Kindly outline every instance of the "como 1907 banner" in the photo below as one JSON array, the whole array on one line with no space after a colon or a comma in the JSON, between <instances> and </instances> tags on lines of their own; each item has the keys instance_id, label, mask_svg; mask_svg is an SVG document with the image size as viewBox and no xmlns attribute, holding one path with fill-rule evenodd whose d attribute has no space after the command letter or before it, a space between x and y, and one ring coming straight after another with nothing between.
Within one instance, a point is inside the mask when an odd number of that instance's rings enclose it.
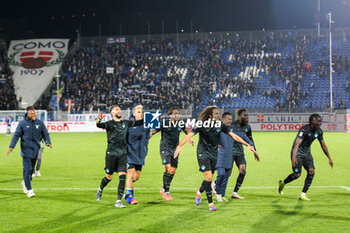
<instances>
[{"instance_id":1,"label":"como 1907 banner","mask_svg":"<svg viewBox=\"0 0 350 233\"><path fill-rule=\"evenodd\" d=\"M58 72L67 53L69 39L31 39L29 40L15 40L11 41L8 52L8 59L10 67L13 72L13 77L15 90L18 100L21 98L21 109L34 104L40 97L52 80L54 76Z\"/></svg>"}]
</instances>

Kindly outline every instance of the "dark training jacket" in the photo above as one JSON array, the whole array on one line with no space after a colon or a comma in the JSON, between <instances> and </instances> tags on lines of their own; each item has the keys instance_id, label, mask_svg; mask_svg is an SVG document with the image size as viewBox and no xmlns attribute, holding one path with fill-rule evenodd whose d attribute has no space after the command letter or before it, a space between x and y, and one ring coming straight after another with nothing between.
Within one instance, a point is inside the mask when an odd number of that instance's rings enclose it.
<instances>
[{"instance_id":1,"label":"dark training jacket","mask_svg":"<svg viewBox=\"0 0 350 233\"><path fill-rule=\"evenodd\" d=\"M45 125L43 121L37 119L33 121L30 121L26 113L24 120L20 121L17 127L9 147L14 149L19 139L21 138L21 156L28 158L36 158L41 145L40 143L43 138L46 144L51 144L50 137Z\"/></svg>"},{"instance_id":2,"label":"dark training jacket","mask_svg":"<svg viewBox=\"0 0 350 233\"><path fill-rule=\"evenodd\" d=\"M136 126L128 128L127 143L127 161L129 164L144 165L145 163L145 158L148 152L148 145L150 137L150 129L146 129L143 125L139 126ZM130 120L134 120L134 118L130 118Z\"/></svg>"}]
</instances>

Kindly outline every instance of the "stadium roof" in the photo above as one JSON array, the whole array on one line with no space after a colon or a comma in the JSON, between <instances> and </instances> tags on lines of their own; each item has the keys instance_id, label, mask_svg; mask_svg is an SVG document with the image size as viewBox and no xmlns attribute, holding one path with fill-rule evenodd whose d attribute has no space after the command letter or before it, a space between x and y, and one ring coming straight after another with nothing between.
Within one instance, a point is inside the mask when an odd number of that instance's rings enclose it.
<instances>
[{"instance_id":1,"label":"stadium roof","mask_svg":"<svg viewBox=\"0 0 350 233\"><path fill-rule=\"evenodd\" d=\"M246 0L242 1L236 0L154 0L138 0L124 1L114 0L95 1L91 0L79 1L53 1L41 0L29 2L21 0L22 1L7 1L0 11L0 36L10 38L37 37L71 37L75 35L77 29L81 28L83 35L100 35L137 34L148 34L148 26L151 33L161 33L163 27L165 33L176 33L176 22L178 22L178 32L190 32L192 23L192 30L201 32L235 30L249 30L299 28L315 28L317 0ZM350 27L350 0L321 0L321 10L320 15L321 27L327 27L326 13L332 10L335 27Z\"/></svg>"}]
</instances>

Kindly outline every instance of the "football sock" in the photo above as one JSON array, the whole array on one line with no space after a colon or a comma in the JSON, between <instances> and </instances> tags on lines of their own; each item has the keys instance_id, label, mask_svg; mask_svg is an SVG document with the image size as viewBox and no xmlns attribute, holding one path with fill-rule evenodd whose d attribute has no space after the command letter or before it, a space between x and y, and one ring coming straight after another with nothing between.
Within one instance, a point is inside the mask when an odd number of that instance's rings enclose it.
<instances>
[{"instance_id":1,"label":"football sock","mask_svg":"<svg viewBox=\"0 0 350 233\"><path fill-rule=\"evenodd\" d=\"M205 181L206 182L205 185L206 189L205 189L208 201L208 203L212 203L213 202L212 197L212 191L211 182Z\"/></svg>"},{"instance_id":2,"label":"football sock","mask_svg":"<svg viewBox=\"0 0 350 233\"><path fill-rule=\"evenodd\" d=\"M127 189L126 196L127 198L130 194L131 195L133 196L134 194L134 190L132 189Z\"/></svg>"},{"instance_id":3,"label":"football sock","mask_svg":"<svg viewBox=\"0 0 350 233\"><path fill-rule=\"evenodd\" d=\"M304 186L303 189L303 191L301 192L306 193L311 185L314 175L312 175L308 174L305 180Z\"/></svg>"},{"instance_id":4,"label":"football sock","mask_svg":"<svg viewBox=\"0 0 350 233\"><path fill-rule=\"evenodd\" d=\"M290 174L283 182L285 184L286 184L298 178L298 177L295 176L294 173Z\"/></svg>"},{"instance_id":5,"label":"football sock","mask_svg":"<svg viewBox=\"0 0 350 233\"><path fill-rule=\"evenodd\" d=\"M100 186L100 189L103 190L103 188L112 180L110 180L105 177L102 179Z\"/></svg>"},{"instance_id":6,"label":"football sock","mask_svg":"<svg viewBox=\"0 0 350 233\"><path fill-rule=\"evenodd\" d=\"M239 172L239 176L237 178L236 185L234 189L234 192L238 192L238 191L240 188L243 182L245 175L246 174L240 173Z\"/></svg>"},{"instance_id":7,"label":"football sock","mask_svg":"<svg viewBox=\"0 0 350 233\"><path fill-rule=\"evenodd\" d=\"M206 189L206 182L208 182L204 180L201 185L201 186L199 190L200 193L203 193Z\"/></svg>"},{"instance_id":8,"label":"football sock","mask_svg":"<svg viewBox=\"0 0 350 233\"><path fill-rule=\"evenodd\" d=\"M121 200L122 199L125 187L126 177L126 175L122 175L120 176L119 177L118 193L118 195L117 200Z\"/></svg>"},{"instance_id":9,"label":"football sock","mask_svg":"<svg viewBox=\"0 0 350 233\"><path fill-rule=\"evenodd\" d=\"M170 188L170 185L172 180L174 176L175 175L172 175L168 173L164 173L163 178L163 190L164 188L165 192L169 192Z\"/></svg>"}]
</instances>

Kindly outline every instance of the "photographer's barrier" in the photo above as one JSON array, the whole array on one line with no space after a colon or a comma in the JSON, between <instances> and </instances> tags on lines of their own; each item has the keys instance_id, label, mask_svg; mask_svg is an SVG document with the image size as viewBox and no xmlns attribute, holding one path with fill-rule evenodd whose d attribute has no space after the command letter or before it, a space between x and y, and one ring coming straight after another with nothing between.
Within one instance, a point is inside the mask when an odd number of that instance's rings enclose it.
<instances>
[{"instance_id":1,"label":"photographer's barrier","mask_svg":"<svg viewBox=\"0 0 350 233\"><path fill-rule=\"evenodd\" d=\"M46 127L49 133L54 132L62 133L67 132L104 132L104 130L96 127L96 123L94 122L45 122ZM0 123L0 133L6 133L7 126L6 123ZM11 125L11 132L14 133L17 127L18 123L19 122L13 122Z\"/></svg>"},{"instance_id":2,"label":"photographer's barrier","mask_svg":"<svg viewBox=\"0 0 350 233\"><path fill-rule=\"evenodd\" d=\"M304 125L308 123L308 119L311 114L294 114L270 113L266 114L250 113L249 116L249 123L251 126L253 131L297 131ZM48 132L102 132L105 131L96 127L96 123L92 120L97 116L89 116L87 119L90 121L76 121L54 122L45 122ZM350 132L350 114L340 114L320 113L323 120L322 129L329 132ZM0 122L0 133L5 133L7 128L6 122ZM14 133L19 122L12 122L11 127L11 132Z\"/></svg>"}]
</instances>

